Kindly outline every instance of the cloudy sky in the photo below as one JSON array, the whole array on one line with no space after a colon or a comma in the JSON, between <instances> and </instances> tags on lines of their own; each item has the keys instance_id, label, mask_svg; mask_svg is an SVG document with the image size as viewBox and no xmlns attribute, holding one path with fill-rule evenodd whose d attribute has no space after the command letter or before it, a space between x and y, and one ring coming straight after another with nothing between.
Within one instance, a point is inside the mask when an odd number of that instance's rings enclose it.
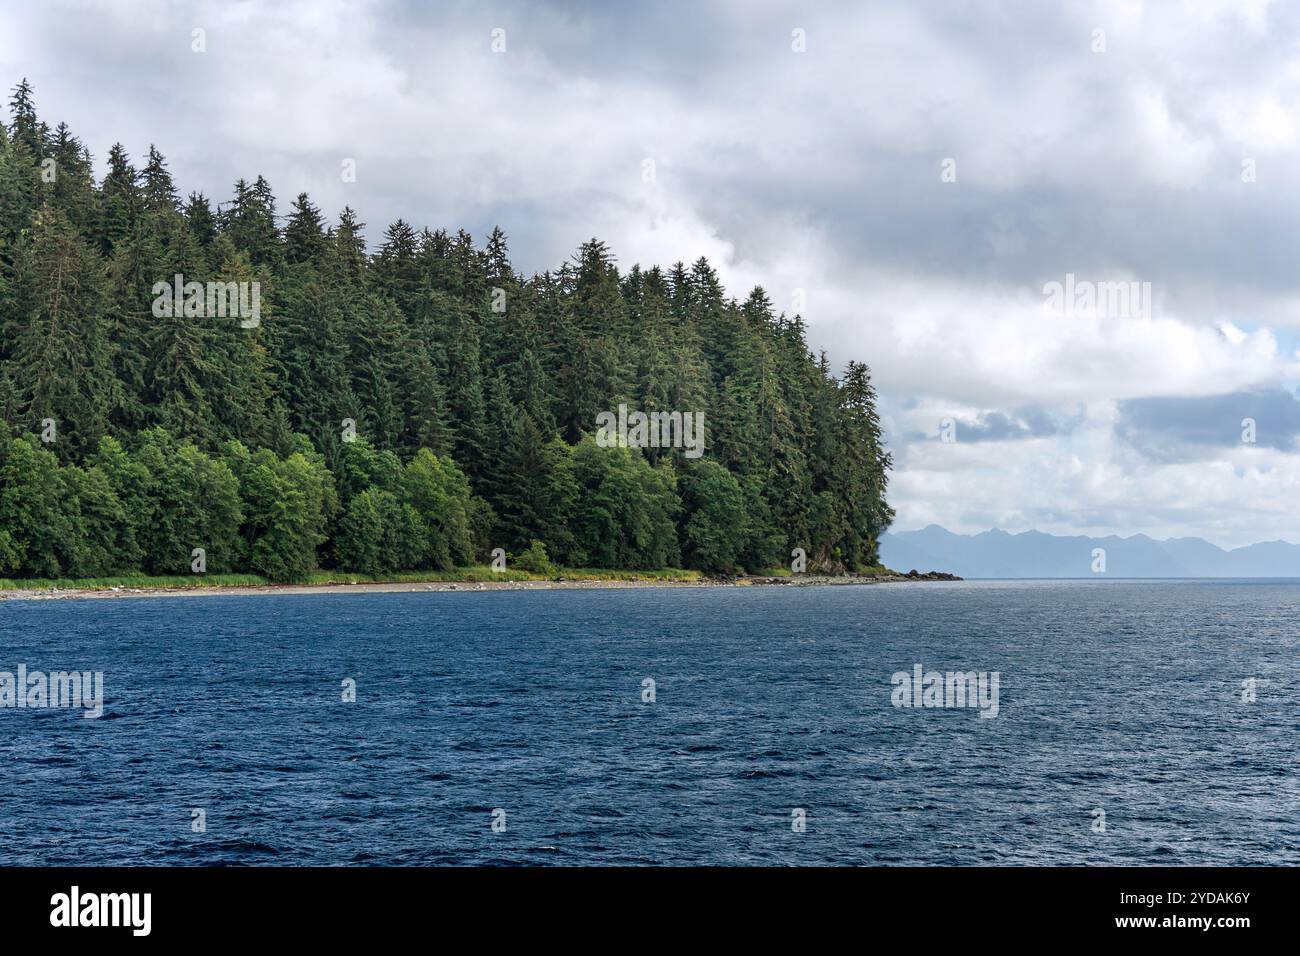
<instances>
[{"instance_id":1,"label":"cloudy sky","mask_svg":"<svg viewBox=\"0 0 1300 956\"><path fill-rule=\"evenodd\" d=\"M681 3L159 2L42 3L0 6L0 75L6 88L28 76L44 120L66 120L101 162L115 139L138 157L156 143L182 186L225 199L235 178L265 174L283 202L304 189L332 216L346 203L359 210L374 239L393 218L484 233L497 223L508 233L516 266L529 273L558 265L591 235L607 240L624 266L709 257L737 297L760 283L786 312L801 299L813 349L825 348L837 366L854 357L874 368L896 468L891 489L900 531L935 522L952 529L1203 536L1226 547L1300 535L1300 5L1257 1L1126 3ZM1133 297L1090 306L1083 295L1132 282ZM1044 293L1069 275L1074 299ZM356 182L343 182L344 161L355 162Z\"/></svg>"}]
</instances>

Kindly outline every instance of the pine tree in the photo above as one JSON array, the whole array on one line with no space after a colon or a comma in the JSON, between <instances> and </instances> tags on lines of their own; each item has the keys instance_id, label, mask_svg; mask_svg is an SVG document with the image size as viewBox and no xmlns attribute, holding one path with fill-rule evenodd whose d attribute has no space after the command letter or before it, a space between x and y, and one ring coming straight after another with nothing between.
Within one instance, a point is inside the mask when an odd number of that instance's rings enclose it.
<instances>
[{"instance_id":1,"label":"pine tree","mask_svg":"<svg viewBox=\"0 0 1300 956\"><path fill-rule=\"evenodd\" d=\"M45 142L43 127L36 113L33 90L27 79L23 78L15 88L9 104L12 118L10 129L10 137L14 143L22 145L32 156L39 156L43 154Z\"/></svg>"},{"instance_id":2,"label":"pine tree","mask_svg":"<svg viewBox=\"0 0 1300 956\"><path fill-rule=\"evenodd\" d=\"M61 211L78 232L83 235L92 227L95 216L95 202L94 185L90 155L86 149L63 122L56 127L45 159L55 161L49 172L53 182L45 183L44 169L42 173L42 183L46 186L45 195L50 204Z\"/></svg>"},{"instance_id":3,"label":"pine tree","mask_svg":"<svg viewBox=\"0 0 1300 956\"><path fill-rule=\"evenodd\" d=\"M295 200L285 232L285 259L291 264L316 261L323 253L325 245L325 237L322 218L319 209L311 203L306 192L299 194Z\"/></svg>"},{"instance_id":4,"label":"pine tree","mask_svg":"<svg viewBox=\"0 0 1300 956\"><path fill-rule=\"evenodd\" d=\"M116 143L111 147L108 159L109 168L100 189L98 222L94 237L101 251L106 255L110 255L118 243L135 234L141 202L137 173L120 143Z\"/></svg>"},{"instance_id":5,"label":"pine tree","mask_svg":"<svg viewBox=\"0 0 1300 956\"><path fill-rule=\"evenodd\" d=\"M217 234L217 223L208 200L202 193L191 192L187 200L184 213L191 236L201 249L206 250L212 246Z\"/></svg>"},{"instance_id":6,"label":"pine tree","mask_svg":"<svg viewBox=\"0 0 1300 956\"><path fill-rule=\"evenodd\" d=\"M108 428L108 420L120 397L104 312L105 268L97 256L75 233L64 215L46 206L34 217L32 241L20 249L15 279L12 364L11 371L19 397L19 417L26 428L43 431L52 423L59 453L71 459L95 447Z\"/></svg>"},{"instance_id":7,"label":"pine tree","mask_svg":"<svg viewBox=\"0 0 1300 956\"><path fill-rule=\"evenodd\" d=\"M144 210L151 213L179 213L179 198L171 174L166 168L164 157L152 144L149 149L148 160L140 175L141 185L141 203Z\"/></svg>"}]
</instances>

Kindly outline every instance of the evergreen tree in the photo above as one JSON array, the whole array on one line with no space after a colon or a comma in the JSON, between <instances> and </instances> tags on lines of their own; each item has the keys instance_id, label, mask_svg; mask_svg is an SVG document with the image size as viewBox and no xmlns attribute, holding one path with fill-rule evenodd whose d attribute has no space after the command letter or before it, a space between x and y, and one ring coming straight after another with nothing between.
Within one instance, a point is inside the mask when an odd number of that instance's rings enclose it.
<instances>
[{"instance_id":1,"label":"evergreen tree","mask_svg":"<svg viewBox=\"0 0 1300 956\"><path fill-rule=\"evenodd\" d=\"M141 174L141 204L144 211L151 213L175 213L179 211L179 198L172 177L166 168L163 156L152 144L149 149L147 163Z\"/></svg>"},{"instance_id":2,"label":"evergreen tree","mask_svg":"<svg viewBox=\"0 0 1300 956\"><path fill-rule=\"evenodd\" d=\"M59 453L72 458L94 449L107 430L109 416L119 400L119 384L114 372L104 307L105 280L103 263L78 236L62 214L46 206L34 217L32 239L20 248L16 269L12 316L4 332L13 341L10 370L19 399L20 422L34 431L52 428Z\"/></svg>"},{"instance_id":3,"label":"evergreen tree","mask_svg":"<svg viewBox=\"0 0 1300 956\"><path fill-rule=\"evenodd\" d=\"M22 145L32 156L39 156L43 153L45 141L43 124L39 121L35 107L33 90L27 79L23 78L15 88L9 104L12 121L10 128L10 137L14 143Z\"/></svg>"},{"instance_id":4,"label":"evergreen tree","mask_svg":"<svg viewBox=\"0 0 1300 956\"><path fill-rule=\"evenodd\" d=\"M215 240L217 232L217 224L208 199L201 193L191 191L185 206L184 215L192 237L199 247L205 250L209 248Z\"/></svg>"},{"instance_id":5,"label":"evergreen tree","mask_svg":"<svg viewBox=\"0 0 1300 956\"><path fill-rule=\"evenodd\" d=\"M314 262L322 255L325 247L325 237L322 218L319 209L311 203L306 192L299 194L295 201L285 232L285 258L290 264Z\"/></svg>"},{"instance_id":6,"label":"evergreen tree","mask_svg":"<svg viewBox=\"0 0 1300 956\"><path fill-rule=\"evenodd\" d=\"M111 254L118 243L135 234L141 202L137 173L120 143L115 143L110 150L108 160L109 168L99 192L99 213L97 226L93 237L101 251L106 255Z\"/></svg>"}]
</instances>

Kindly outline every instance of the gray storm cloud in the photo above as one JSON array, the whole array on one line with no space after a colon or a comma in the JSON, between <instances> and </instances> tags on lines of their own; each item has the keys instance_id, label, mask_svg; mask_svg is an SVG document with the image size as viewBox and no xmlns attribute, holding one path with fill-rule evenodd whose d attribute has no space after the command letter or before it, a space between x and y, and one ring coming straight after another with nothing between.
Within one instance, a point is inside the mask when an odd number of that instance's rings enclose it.
<instances>
[{"instance_id":1,"label":"gray storm cloud","mask_svg":"<svg viewBox=\"0 0 1300 956\"><path fill-rule=\"evenodd\" d=\"M1059 530L1204 534L1210 527L1228 544L1300 531L1289 503L1297 476L1295 444L1262 436L1251 461L1228 458L1242 451L1195 438L1177 402L1291 390L1300 376L1292 335L1300 323L1300 273L1292 259L1300 217L1300 47L1300 5L1277 3L909 3L785 5L662 3L163 3L140 0L95 6L55 0L0 9L0 71L9 87L27 75L46 121L66 120L101 163L115 140L138 158L155 142L182 186L225 200L236 178L265 174L284 204L304 189L331 215L347 204L358 210L373 241L393 219L484 234L497 223L509 234L516 266L529 273L557 266L592 234L606 239L623 265L710 257L734 296L761 282L781 309L802 300L812 348L870 362L887 403L918 402L923 418L896 417L898 524L1013 525L1008 496L1032 498L1045 483L1056 489L1039 511ZM1034 437L1051 444L1034 468L966 461L960 504L937 504L962 446L946 460L910 452L909 434L932 431L944 411L973 425L971 446ZM1156 304L1150 319L1068 320L1044 314L1041 287L1070 273L1088 279L1150 281ZM1244 486L1176 456L1140 454L1137 436L1150 447L1200 445ZM1056 428L1081 405L1089 409L1087 427ZM1125 526L1099 529L1092 521L1122 514ZM1175 491L1184 503L1175 519L1163 505ZM356 182L341 181L340 163L355 161ZM193 30L204 30L205 52L193 52Z\"/></svg>"}]
</instances>

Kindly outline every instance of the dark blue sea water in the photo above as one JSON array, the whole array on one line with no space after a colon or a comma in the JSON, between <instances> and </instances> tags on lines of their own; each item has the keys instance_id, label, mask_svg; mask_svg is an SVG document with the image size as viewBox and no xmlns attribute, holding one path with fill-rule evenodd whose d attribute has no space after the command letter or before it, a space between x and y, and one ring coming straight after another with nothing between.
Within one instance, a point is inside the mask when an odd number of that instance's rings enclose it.
<instances>
[{"instance_id":1,"label":"dark blue sea water","mask_svg":"<svg viewBox=\"0 0 1300 956\"><path fill-rule=\"evenodd\" d=\"M3 602L0 606L0 670L103 670L106 702L99 720L68 709L0 709L0 864L1243 864L1300 862L1299 584L1274 582L1087 582L926 584L786 589L662 589ZM920 663L927 669L1000 672L999 715L987 720L974 709L894 708L890 675ZM356 679L356 703L341 701L343 679ZM1256 678L1256 702L1242 702L1242 680ZM192 809L204 809L206 832L192 833ZM806 832L792 830L793 809L806 811ZM642 702L643 679L655 680L655 702ZM492 831L495 808L505 810L505 832ZM1095 832L1097 807L1105 811L1106 832Z\"/></svg>"}]
</instances>

